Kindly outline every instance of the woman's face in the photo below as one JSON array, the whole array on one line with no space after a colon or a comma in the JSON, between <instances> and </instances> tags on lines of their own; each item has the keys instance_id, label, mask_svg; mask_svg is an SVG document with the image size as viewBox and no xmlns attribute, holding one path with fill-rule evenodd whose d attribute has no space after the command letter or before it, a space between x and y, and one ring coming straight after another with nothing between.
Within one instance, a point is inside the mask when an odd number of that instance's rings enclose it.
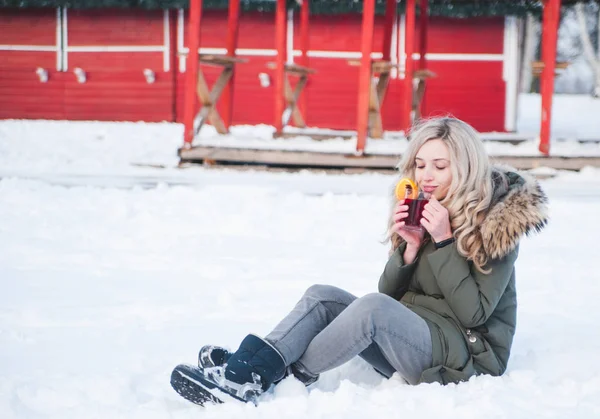
<instances>
[{"instance_id":1,"label":"woman's face","mask_svg":"<svg viewBox=\"0 0 600 419\"><path fill-rule=\"evenodd\" d=\"M422 145L416 155L415 162L415 180L418 186L422 191L432 194L437 200L441 200L445 198L450 186L452 180L450 154L449 150L445 142L439 139L434 139L428 141Z\"/></svg>"}]
</instances>

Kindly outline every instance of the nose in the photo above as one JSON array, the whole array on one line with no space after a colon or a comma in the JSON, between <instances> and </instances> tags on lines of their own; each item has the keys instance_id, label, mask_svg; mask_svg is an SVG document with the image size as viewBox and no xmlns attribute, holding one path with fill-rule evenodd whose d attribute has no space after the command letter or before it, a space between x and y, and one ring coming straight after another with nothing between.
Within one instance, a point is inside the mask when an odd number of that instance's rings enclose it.
<instances>
[{"instance_id":1,"label":"nose","mask_svg":"<svg viewBox=\"0 0 600 419\"><path fill-rule=\"evenodd\" d=\"M424 171L423 174L423 180L433 180L433 171L431 167L430 166L426 166Z\"/></svg>"}]
</instances>

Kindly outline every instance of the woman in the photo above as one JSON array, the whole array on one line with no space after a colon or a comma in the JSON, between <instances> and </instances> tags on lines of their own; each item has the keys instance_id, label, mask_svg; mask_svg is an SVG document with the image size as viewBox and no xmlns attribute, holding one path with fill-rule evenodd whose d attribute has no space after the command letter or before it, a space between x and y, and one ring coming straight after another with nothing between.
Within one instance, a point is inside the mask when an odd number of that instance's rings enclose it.
<instances>
[{"instance_id":1,"label":"woman","mask_svg":"<svg viewBox=\"0 0 600 419\"><path fill-rule=\"evenodd\" d=\"M547 198L534 179L506 168L492 167L477 132L466 123L450 117L426 120L413 130L408 148L399 165L401 176L414 179L421 190L432 195L424 210L419 231L405 229L408 206L401 200L394 203L389 222L389 238L392 244L391 254L379 281L379 292L358 298L336 287L320 285L310 287L291 312L264 338L249 334L234 354L218 347L206 346L200 352L199 367L178 366L171 377L174 388L189 400L202 404L206 401L218 402L230 396L245 401L255 401L257 396L287 375L292 374L308 385L316 380L321 372L340 366L358 354L386 378L397 372L409 383L433 382L446 383L463 381L476 374L502 375L506 369L516 325L515 263L520 238L529 232L541 230L547 221Z\"/></svg>"}]
</instances>

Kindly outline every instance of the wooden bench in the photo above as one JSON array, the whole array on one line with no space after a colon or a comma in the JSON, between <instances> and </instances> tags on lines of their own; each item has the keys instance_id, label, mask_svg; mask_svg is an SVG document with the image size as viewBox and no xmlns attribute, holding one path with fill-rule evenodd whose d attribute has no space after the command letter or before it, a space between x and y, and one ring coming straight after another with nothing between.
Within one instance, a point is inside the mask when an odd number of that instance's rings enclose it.
<instances>
[{"instance_id":1,"label":"wooden bench","mask_svg":"<svg viewBox=\"0 0 600 419\"><path fill-rule=\"evenodd\" d=\"M369 137L374 138L383 138L383 129L381 111L382 103L388 86L391 70L400 66L387 61L378 60L372 62L372 80L370 93L369 116ZM412 108L415 121L421 117L421 104L424 96L426 84L426 80L432 77L436 77L436 74L429 70L426 69L413 71L413 85ZM353 66L361 66L360 60L349 60L348 63Z\"/></svg>"},{"instance_id":2,"label":"wooden bench","mask_svg":"<svg viewBox=\"0 0 600 419\"><path fill-rule=\"evenodd\" d=\"M414 71L413 76L413 98L412 105L413 117L413 121L416 121L420 119L422 115L421 109L421 105L424 97L427 79L434 77L437 77L437 74L430 70L426 69L422 69Z\"/></svg>"},{"instance_id":3,"label":"wooden bench","mask_svg":"<svg viewBox=\"0 0 600 419\"><path fill-rule=\"evenodd\" d=\"M291 63L287 63L284 67L285 76L284 79L284 94L287 105L282 115L282 126L287 126L291 118L295 126L301 128L305 128L306 124L299 108L298 107L298 100L308 80L308 75L316 73L316 70L306 67ZM288 76L298 77L295 87L292 91L292 86ZM271 69L276 69L276 63L272 62L267 63L267 67Z\"/></svg>"},{"instance_id":4,"label":"wooden bench","mask_svg":"<svg viewBox=\"0 0 600 419\"><path fill-rule=\"evenodd\" d=\"M373 60L371 68L371 74L372 80L369 98L369 110L368 135L372 138L383 138L383 128L381 112L382 103L388 86L391 70L398 67L398 64L394 64L389 61L379 60ZM348 64L352 66L361 66L361 60L349 60Z\"/></svg>"},{"instance_id":5,"label":"wooden bench","mask_svg":"<svg viewBox=\"0 0 600 419\"><path fill-rule=\"evenodd\" d=\"M202 106L194 120L194 124L195 128L194 132L195 136L200 130L206 119L214 126L218 133L227 135L228 131L217 110L216 105L227 83L233 74L234 66L239 63L246 63L248 60L230 56L201 54L199 57L200 64L210 66L221 67L222 71L210 91L206 82L201 65L198 71L197 90L197 95Z\"/></svg>"}]
</instances>

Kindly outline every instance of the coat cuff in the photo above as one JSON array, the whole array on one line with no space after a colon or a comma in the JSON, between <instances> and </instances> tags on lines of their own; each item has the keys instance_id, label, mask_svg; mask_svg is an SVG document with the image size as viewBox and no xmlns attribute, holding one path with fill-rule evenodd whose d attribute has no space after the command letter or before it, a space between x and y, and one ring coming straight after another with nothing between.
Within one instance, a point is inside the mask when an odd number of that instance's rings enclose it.
<instances>
[{"instance_id":1,"label":"coat cuff","mask_svg":"<svg viewBox=\"0 0 600 419\"><path fill-rule=\"evenodd\" d=\"M379 291L396 299L400 299L408 289L411 279L416 267L417 258L412 264L405 264L403 258L403 254L406 247L406 243L402 243L394 252L388 261L380 278L378 289Z\"/></svg>"},{"instance_id":2,"label":"coat cuff","mask_svg":"<svg viewBox=\"0 0 600 419\"><path fill-rule=\"evenodd\" d=\"M412 274L417 265L417 263L420 257L420 251L417 255L412 263L408 264L404 263L403 255L406 249L407 244L404 242L395 251L393 256L401 273Z\"/></svg>"}]
</instances>

